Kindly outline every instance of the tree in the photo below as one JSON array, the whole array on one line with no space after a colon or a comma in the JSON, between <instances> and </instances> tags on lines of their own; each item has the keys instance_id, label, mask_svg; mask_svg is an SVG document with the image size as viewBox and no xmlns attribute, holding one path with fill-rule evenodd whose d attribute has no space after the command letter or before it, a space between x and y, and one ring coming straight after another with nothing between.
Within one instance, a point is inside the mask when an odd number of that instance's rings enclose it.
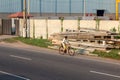
<instances>
[{"instance_id":1,"label":"tree","mask_svg":"<svg viewBox=\"0 0 120 80\"><path fill-rule=\"evenodd\" d=\"M81 20L79 16L78 18L78 30L80 30L80 20Z\"/></svg>"},{"instance_id":2,"label":"tree","mask_svg":"<svg viewBox=\"0 0 120 80\"><path fill-rule=\"evenodd\" d=\"M63 25L64 17L59 17L59 18L61 21L61 32L63 32Z\"/></svg>"},{"instance_id":3,"label":"tree","mask_svg":"<svg viewBox=\"0 0 120 80\"><path fill-rule=\"evenodd\" d=\"M99 30L100 24L100 19L97 18L96 21L96 30Z\"/></svg>"}]
</instances>

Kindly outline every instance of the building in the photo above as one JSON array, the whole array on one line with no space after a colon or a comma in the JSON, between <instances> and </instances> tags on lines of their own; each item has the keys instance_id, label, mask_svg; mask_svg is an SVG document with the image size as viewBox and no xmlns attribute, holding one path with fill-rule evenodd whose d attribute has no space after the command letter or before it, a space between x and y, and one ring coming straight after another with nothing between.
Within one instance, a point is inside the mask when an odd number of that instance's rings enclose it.
<instances>
[{"instance_id":1,"label":"building","mask_svg":"<svg viewBox=\"0 0 120 80\"><path fill-rule=\"evenodd\" d=\"M106 17L106 15L110 17L115 17L115 11L116 13L115 9L116 5L115 7L116 0L27 0L27 8L28 12L29 12L35 16L80 16L87 15L85 16L91 15L95 15L96 17L96 15L100 16L105 15ZM9 14L17 12L23 11L23 4L24 0L0 0L0 18L4 18Z\"/></svg>"}]
</instances>

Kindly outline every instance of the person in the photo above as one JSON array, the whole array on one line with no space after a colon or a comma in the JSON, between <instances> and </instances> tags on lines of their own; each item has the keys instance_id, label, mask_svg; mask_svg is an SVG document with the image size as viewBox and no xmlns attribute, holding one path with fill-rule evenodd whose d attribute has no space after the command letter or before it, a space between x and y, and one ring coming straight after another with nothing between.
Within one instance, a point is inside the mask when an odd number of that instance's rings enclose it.
<instances>
[{"instance_id":1,"label":"person","mask_svg":"<svg viewBox=\"0 0 120 80\"><path fill-rule=\"evenodd\" d=\"M69 37L65 36L62 41L62 45L64 49L65 54L66 52L67 46L71 45L70 44L68 40L68 38Z\"/></svg>"}]
</instances>

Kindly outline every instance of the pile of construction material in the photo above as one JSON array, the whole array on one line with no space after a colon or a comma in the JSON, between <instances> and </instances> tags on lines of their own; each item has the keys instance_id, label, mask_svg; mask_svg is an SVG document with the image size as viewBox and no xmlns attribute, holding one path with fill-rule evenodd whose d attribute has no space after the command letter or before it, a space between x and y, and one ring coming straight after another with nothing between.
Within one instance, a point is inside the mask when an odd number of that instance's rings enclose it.
<instances>
[{"instance_id":1,"label":"pile of construction material","mask_svg":"<svg viewBox=\"0 0 120 80\"><path fill-rule=\"evenodd\" d=\"M107 31L102 31L102 30L100 31L92 29L83 29L79 30L66 30L66 32L59 33L55 33L50 36L50 38L53 44L56 45L60 45L62 40L64 37L64 36L68 36L69 41L70 41L72 47L79 49L83 49L87 50L91 52L95 50L96 49L100 50L104 50L108 49L115 48L113 44L114 44L115 41L114 36L118 35L116 34L118 33L114 33Z\"/></svg>"}]
</instances>

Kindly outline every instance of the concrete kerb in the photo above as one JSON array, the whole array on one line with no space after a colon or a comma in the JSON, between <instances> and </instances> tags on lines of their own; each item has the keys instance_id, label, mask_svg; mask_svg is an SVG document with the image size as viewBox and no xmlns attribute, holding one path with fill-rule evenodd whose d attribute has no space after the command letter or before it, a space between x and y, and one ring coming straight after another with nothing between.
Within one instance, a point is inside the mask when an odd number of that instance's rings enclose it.
<instances>
[{"instance_id":1,"label":"concrete kerb","mask_svg":"<svg viewBox=\"0 0 120 80\"><path fill-rule=\"evenodd\" d=\"M18 37L14 35L0 35L0 40L6 39L9 38Z\"/></svg>"}]
</instances>

